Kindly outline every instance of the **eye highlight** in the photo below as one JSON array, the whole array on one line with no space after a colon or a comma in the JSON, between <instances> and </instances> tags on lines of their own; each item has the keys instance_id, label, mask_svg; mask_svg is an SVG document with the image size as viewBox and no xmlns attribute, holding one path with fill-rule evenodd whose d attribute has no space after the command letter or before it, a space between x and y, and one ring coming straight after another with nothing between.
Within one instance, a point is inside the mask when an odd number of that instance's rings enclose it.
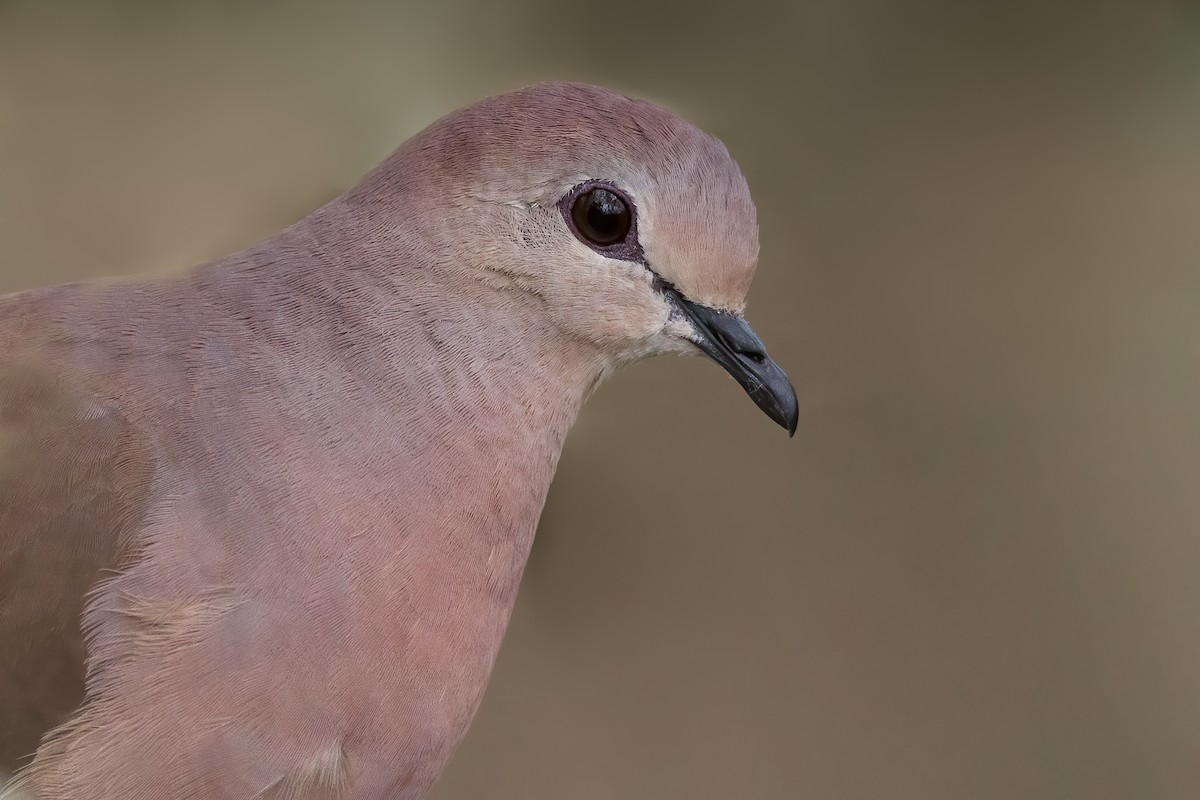
<instances>
[{"instance_id":1,"label":"eye highlight","mask_svg":"<svg viewBox=\"0 0 1200 800\"><path fill-rule=\"evenodd\" d=\"M624 260L643 262L642 249L637 239L636 212L635 206L625 193L610 183L599 181L590 181L574 187L558 204L571 232L582 242L603 255Z\"/></svg>"}]
</instances>

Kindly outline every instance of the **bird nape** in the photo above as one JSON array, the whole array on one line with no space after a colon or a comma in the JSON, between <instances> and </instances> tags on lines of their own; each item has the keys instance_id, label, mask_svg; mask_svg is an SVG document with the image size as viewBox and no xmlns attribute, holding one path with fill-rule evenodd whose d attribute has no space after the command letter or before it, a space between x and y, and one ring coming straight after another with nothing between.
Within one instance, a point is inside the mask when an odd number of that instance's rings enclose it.
<instances>
[{"instance_id":1,"label":"bird nape","mask_svg":"<svg viewBox=\"0 0 1200 800\"><path fill-rule=\"evenodd\" d=\"M347 192L296 224L241 252L183 272L61 286L0 297L0 770L17 771L11 795L46 800L192 800L243 797L370 800L420 797L441 773L477 709L500 645L563 441L588 393L617 367L654 354L706 354L732 375L770 418L794 433L798 411L794 389L742 316L759 249L755 209L740 171L721 142L663 108L593 86L546 82L454 111L409 140Z\"/></svg>"}]
</instances>

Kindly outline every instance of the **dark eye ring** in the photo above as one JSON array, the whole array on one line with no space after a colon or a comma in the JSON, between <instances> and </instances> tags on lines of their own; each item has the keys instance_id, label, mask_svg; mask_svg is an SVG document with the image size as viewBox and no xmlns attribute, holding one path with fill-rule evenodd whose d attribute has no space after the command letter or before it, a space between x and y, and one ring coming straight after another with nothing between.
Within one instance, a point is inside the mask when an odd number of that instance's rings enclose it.
<instances>
[{"instance_id":1,"label":"dark eye ring","mask_svg":"<svg viewBox=\"0 0 1200 800\"><path fill-rule=\"evenodd\" d=\"M636 217L634 205L624 192L609 183L597 181L590 181L576 187L561 200L559 205L570 229L583 242L599 252L612 257L635 261L642 260L641 249L636 236Z\"/></svg>"}]
</instances>

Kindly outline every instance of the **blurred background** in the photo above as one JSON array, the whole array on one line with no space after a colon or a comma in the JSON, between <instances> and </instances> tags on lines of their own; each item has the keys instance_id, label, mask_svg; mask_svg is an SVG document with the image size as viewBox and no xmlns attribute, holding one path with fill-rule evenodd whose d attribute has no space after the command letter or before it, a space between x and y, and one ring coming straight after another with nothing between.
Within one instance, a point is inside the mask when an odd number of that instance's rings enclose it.
<instances>
[{"instance_id":1,"label":"blurred background","mask_svg":"<svg viewBox=\"0 0 1200 800\"><path fill-rule=\"evenodd\" d=\"M98 275L182 267L238 249L322 205L433 118L480 97L551 77L599 82L670 106L722 137L744 169L759 205L763 248L749 315L802 394L801 431L790 442L718 368L701 360L644 362L603 386L567 444L504 650L480 714L434 798L886 798L890 800L1200 798L1200 7L1189 1L792 0L786 3L481 3L0 0L0 291Z\"/></svg>"}]
</instances>

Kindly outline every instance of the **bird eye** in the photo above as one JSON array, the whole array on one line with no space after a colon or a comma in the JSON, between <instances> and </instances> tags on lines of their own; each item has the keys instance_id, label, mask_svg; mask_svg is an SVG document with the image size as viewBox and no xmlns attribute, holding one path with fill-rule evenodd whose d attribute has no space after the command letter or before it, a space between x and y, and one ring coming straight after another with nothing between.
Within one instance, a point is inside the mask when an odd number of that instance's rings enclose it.
<instances>
[{"instance_id":1,"label":"bird eye","mask_svg":"<svg viewBox=\"0 0 1200 800\"><path fill-rule=\"evenodd\" d=\"M603 187L598 186L576 196L571 208L571 219L578 234L594 245L604 247L622 242L630 231L632 223L632 213L626 200L615 192Z\"/></svg>"}]
</instances>

